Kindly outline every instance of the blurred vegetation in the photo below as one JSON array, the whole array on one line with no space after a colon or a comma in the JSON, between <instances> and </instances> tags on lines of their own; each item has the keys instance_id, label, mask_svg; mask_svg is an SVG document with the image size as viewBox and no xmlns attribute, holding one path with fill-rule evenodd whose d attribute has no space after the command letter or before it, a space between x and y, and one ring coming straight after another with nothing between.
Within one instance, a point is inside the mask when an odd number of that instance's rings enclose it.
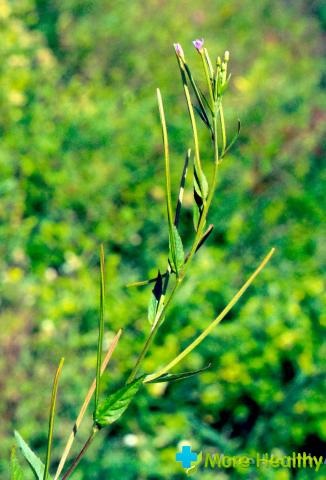
<instances>
[{"instance_id":1,"label":"blurred vegetation","mask_svg":"<svg viewBox=\"0 0 326 480\"><path fill-rule=\"evenodd\" d=\"M54 461L58 457L95 371L98 300L98 246L103 241L107 254L108 289L106 345L120 326L125 329L107 376L107 391L119 385L128 373L149 327L146 317L149 289L126 290L125 283L155 274L158 264L164 267L167 247L162 149L155 90L159 85L164 95L172 150L173 179L176 184L186 148L191 146L191 134L172 43L180 41L193 68L199 72L199 59L190 41L203 35L212 55L231 51L232 82L224 103L230 132L240 116L243 125L240 140L220 169L219 190L210 220L216 226L208 246L201 250L144 366L149 371L167 362L217 314L271 246L277 246L276 256L244 298L210 338L181 365L183 370L213 365L206 373L185 382L153 385L133 403L123 421L95 442L74 479L142 479L185 478L180 465L175 462L176 447L181 440L189 440L195 450L220 450L227 454L303 451L325 455L325 382L323 329L326 323L322 271L326 245L322 240L325 201L322 193L325 114L323 45L326 11L323 1L295 0L207 0L203 1L121 0L0 0L0 280L1 303L0 366L0 476L8 479L8 456L16 427L44 459L51 382L59 356L67 357L59 392L59 407L55 430ZM191 232L191 193L189 189L182 233L186 240ZM201 473L199 478L246 478L248 472ZM290 479L293 471L266 471L260 478ZM295 478L311 478L312 473L301 470ZM86 425L75 448L85 440Z\"/></svg>"}]
</instances>

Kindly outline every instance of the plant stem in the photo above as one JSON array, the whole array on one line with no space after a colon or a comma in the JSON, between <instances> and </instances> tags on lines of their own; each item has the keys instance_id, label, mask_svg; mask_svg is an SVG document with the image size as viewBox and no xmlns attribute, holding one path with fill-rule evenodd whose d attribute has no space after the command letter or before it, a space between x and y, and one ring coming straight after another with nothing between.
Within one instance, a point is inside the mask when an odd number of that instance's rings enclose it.
<instances>
[{"instance_id":1,"label":"plant stem","mask_svg":"<svg viewBox=\"0 0 326 480\"><path fill-rule=\"evenodd\" d=\"M49 470L51 454L51 450L53 433L55 410L57 394L59 378L61 373L64 362L64 358L61 358L54 379L51 399L50 412L49 421L48 436L47 449L45 466L44 471L43 480L47 480Z\"/></svg>"},{"instance_id":2,"label":"plant stem","mask_svg":"<svg viewBox=\"0 0 326 480\"><path fill-rule=\"evenodd\" d=\"M62 480L65 480L70 477L70 476L76 468L84 455L88 449L94 439L95 436L99 431L98 427L94 426L92 431L89 437L81 450L74 460L72 464L62 478Z\"/></svg>"},{"instance_id":3,"label":"plant stem","mask_svg":"<svg viewBox=\"0 0 326 480\"><path fill-rule=\"evenodd\" d=\"M210 98L212 105L211 109L214 105L214 100L212 88L212 84L209 71L208 68L207 61L205 57L205 53L204 51L200 53L205 73L207 85L208 87Z\"/></svg>"},{"instance_id":4,"label":"plant stem","mask_svg":"<svg viewBox=\"0 0 326 480\"><path fill-rule=\"evenodd\" d=\"M204 205L203 210L192 246L188 256L181 275L177 279L170 294L157 319L136 361L136 363L127 381L129 383L134 380L147 353L160 326L165 313L169 305L182 282L185 276L186 270L196 252L196 250L201 239L205 225L207 214L215 192L217 177L217 173L219 162L218 140L217 135L218 128L217 117L218 107L217 102L214 105L213 119L214 137L214 170L212 179L207 200ZM194 131L195 145L195 151L196 149L196 141L197 135L195 134L196 130ZM184 85L186 93L188 91L186 85Z\"/></svg>"},{"instance_id":5,"label":"plant stem","mask_svg":"<svg viewBox=\"0 0 326 480\"><path fill-rule=\"evenodd\" d=\"M64 467L65 463L78 430L83 419L88 406L93 395L95 390L96 382L96 377L92 383L87 393L84 401L76 420L70 435L68 439L62 455L55 475L54 480L58 479ZM102 363L101 370L101 375L102 375L107 366L116 347L122 332L121 328L115 336Z\"/></svg>"}]
</instances>

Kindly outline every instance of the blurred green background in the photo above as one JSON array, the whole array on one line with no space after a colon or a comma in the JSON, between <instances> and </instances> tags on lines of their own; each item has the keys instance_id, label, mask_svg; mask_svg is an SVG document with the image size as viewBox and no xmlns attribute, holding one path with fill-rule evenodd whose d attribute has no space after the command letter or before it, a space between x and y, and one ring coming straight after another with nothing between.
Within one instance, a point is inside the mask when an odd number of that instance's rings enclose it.
<instances>
[{"instance_id":1,"label":"blurred green background","mask_svg":"<svg viewBox=\"0 0 326 480\"><path fill-rule=\"evenodd\" d=\"M179 367L183 370L200 368L212 362L211 368L200 376L181 383L152 385L142 391L122 421L95 441L74 479L181 479L186 477L174 459L178 443L187 439L195 450L220 451L228 455L251 454L257 451L283 454L302 451L325 456L325 344L323 336L326 321L322 295L324 197L322 193L325 114L323 43L325 36L326 8L322 0L205 0L201 1L123 0L0 0L0 292L1 296L0 371L0 477L8 479L8 458L15 427L44 459L49 401L53 375L60 355L66 358L60 389L53 459L54 467L94 373L98 311L98 247L103 241L107 255L107 284L106 346L120 326L125 329L105 380L107 392L120 385L130 369L149 329L146 312L150 289L127 290L125 283L149 277L165 266L167 246L162 149L155 90L159 85L164 96L171 144L174 192L186 149L193 144L172 42L180 42L195 73L200 73L200 60L190 41L203 36L213 58L228 49L231 53L232 82L224 102L230 132L235 131L238 116L242 122L241 138L221 167L218 191L209 220L216 226L208 245L199 252L144 367L149 372L168 361L216 316L271 246L278 248L274 258L247 294L210 337ZM290 478L321 478L321 472L274 470L261 472L207 471L194 477L205 479L258 478L286 480ZM182 233L184 240L191 236L191 190L186 194ZM91 422L86 422L76 443L75 453L85 440ZM203 144L203 158L209 163L209 151Z\"/></svg>"}]
</instances>

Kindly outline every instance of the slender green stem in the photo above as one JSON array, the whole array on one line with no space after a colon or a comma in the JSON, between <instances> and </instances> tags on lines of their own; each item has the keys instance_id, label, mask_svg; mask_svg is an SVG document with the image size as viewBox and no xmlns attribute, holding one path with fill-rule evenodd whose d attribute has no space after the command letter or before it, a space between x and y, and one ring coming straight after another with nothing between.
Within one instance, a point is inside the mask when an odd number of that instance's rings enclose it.
<instances>
[{"instance_id":1,"label":"slender green stem","mask_svg":"<svg viewBox=\"0 0 326 480\"><path fill-rule=\"evenodd\" d=\"M64 362L64 358L61 358L57 369L55 375L54 379L51 399L50 412L49 421L48 434L47 449L45 466L44 471L43 480L47 480L49 472L50 461L51 457L51 451L53 435L54 420L57 394L59 378L63 367Z\"/></svg>"},{"instance_id":2,"label":"slender green stem","mask_svg":"<svg viewBox=\"0 0 326 480\"><path fill-rule=\"evenodd\" d=\"M157 88L157 97L162 130L165 164L165 169L166 175L165 173L166 183L166 194L167 210L169 226L169 231L172 231L173 221L172 205L171 194L171 188L170 167L169 150L168 137L165 116L162 98L161 93L159 88Z\"/></svg>"},{"instance_id":3,"label":"slender green stem","mask_svg":"<svg viewBox=\"0 0 326 480\"><path fill-rule=\"evenodd\" d=\"M132 382L135 378L138 372L142 362L146 355L160 326L161 324L167 309L173 298L179 286L183 279L183 277L179 277L176 281L171 292L158 317L153 325L153 327L139 355L137 359L134 367L129 377L128 378L127 383Z\"/></svg>"},{"instance_id":4,"label":"slender green stem","mask_svg":"<svg viewBox=\"0 0 326 480\"><path fill-rule=\"evenodd\" d=\"M238 301L268 262L275 251L275 248L272 248L255 271L244 284L219 315L215 319L191 344L187 347L174 359L164 367L154 374L150 375L145 378L145 383L149 382L157 378L171 370L175 366L186 356L204 340L211 332L223 319Z\"/></svg>"},{"instance_id":5,"label":"slender green stem","mask_svg":"<svg viewBox=\"0 0 326 480\"><path fill-rule=\"evenodd\" d=\"M94 415L98 406L100 387L101 368L102 360L103 339L104 325L104 310L105 288L104 257L104 248L101 244L100 251L100 301L99 324L98 342L97 349L97 354L96 377L96 383L94 399Z\"/></svg>"},{"instance_id":6,"label":"slender green stem","mask_svg":"<svg viewBox=\"0 0 326 480\"><path fill-rule=\"evenodd\" d=\"M54 480L58 479L63 469L68 456L75 438L78 430L83 419L88 406L94 393L96 384L96 379L95 377L87 393L74 425L65 447L62 455L55 475ZM121 328L115 336L102 363L101 368L101 376L106 368L109 362L116 347L122 332Z\"/></svg>"},{"instance_id":7,"label":"slender green stem","mask_svg":"<svg viewBox=\"0 0 326 480\"><path fill-rule=\"evenodd\" d=\"M95 425L89 437L81 450L74 460L72 464L62 478L62 480L65 480L70 477L70 476L76 468L88 449L94 439L95 435L99 432L99 430Z\"/></svg>"}]
</instances>

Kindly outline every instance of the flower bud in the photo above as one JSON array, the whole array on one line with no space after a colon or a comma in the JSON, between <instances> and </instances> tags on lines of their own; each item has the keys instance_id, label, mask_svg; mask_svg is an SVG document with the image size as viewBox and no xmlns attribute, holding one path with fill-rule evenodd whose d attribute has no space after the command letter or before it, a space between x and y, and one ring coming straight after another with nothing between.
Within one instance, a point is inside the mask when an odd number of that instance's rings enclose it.
<instances>
[{"instance_id":1,"label":"flower bud","mask_svg":"<svg viewBox=\"0 0 326 480\"><path fill-rule=\"evenodd\" d=\"M174 43L173 45L176 53L178 57L180 57L183 61L184 59L184 54L181 44L177 43Z\"/></svg>"},{"instance_id":2,"label":"flower bud","mask_svg":"<svg viewBox=\"0 0 326 480\"><path fill-rule=\"evenodd\" d=\"M193 41L193 44L195 48L196 48L198 52L201 52L203 48L204 43L204 39L197 39Z\"/></svg>"}]
</instances>

